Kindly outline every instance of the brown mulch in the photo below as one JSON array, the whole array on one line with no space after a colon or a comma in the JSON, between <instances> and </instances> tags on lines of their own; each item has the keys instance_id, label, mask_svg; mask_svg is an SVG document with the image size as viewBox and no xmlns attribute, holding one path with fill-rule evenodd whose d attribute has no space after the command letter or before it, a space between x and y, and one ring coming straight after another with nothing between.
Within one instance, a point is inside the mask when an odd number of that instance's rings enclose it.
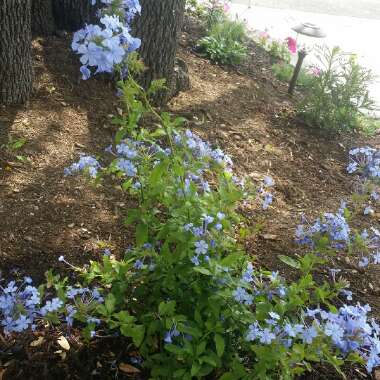
<instances>
[{"instance_id":1,"label":"brown mulch","mask_svg":"<svg viewBox=\"0 0 380 380\"><path fill-rule=\"evenodd\" d=\"M122 253L131 241L131 237L122 225L127 201L120 190L109 184L94 187L81 177L63 177L63 170L79 157L80 153L100 155L112 141L115 130L110 121L111 115L117 113L117 100L114 87L109 81L97 78L86 82L79 81L78 60L70 51L70 38L37 39L33 41L35 80L34 94L26 106L0 108L0 269L5 278L15 273L31 275L35 281L40 281L49 268L65 273L57 258L63 254L71 263L80 265L99 257L104 246L111 247L114 253ZM352 189L352 180L345 172L348 148L366 143L380 148L380 136L368 140L356 136L330 137L304 126L294 115L294 99L288 98L286 85L272 77L268 55L252 44L248 61L236 68L221 68L193 53L194 25L188 24L182 36L179 55L188 64L191 81L191 90L181 94L169 103L168 110L189 118L189 126L204 138L221 147L232 156L238 173L247 174L255 181L270 173L275 180L275 203L267 213L251 214L251 224L261 227L248 240L247 249L257 262L271 269L290 274L277 258L278 254L291 254L299 249L293 243L294 229L303 213L313 218L321 212L336 210L342 199L349 199ZM18 353L10 352L10 357L17 356L15 367L3 379L65 378L114 378L116 370L111 371L123 351L115 349L111 342L107 345L100 344L73 359L71 368L61 364L44 365L20 348ZM363 272L341 260L342 276L348 280L361 302L369 302L374 308L374 315L380 315L380 288L379 271L372 268ZM27 142L19 151L13 152L5 147L9 139L26 138ZM0 349L0 362L4 362L7 352ZM379 224L380 215L376 213L371 222ZM108 358L109 352L117 352L116 357ZM48 361L56 355L51 348ZM101 377L90 373L97 368ZM79 364L87 361L88 366L82 369ZM38 368L24 364L33 361ZM360 374L353 374L351 378L362 378ZM27 157L23 162L15 156ZM17 373L17 366L25 370ZM0 380L4 374L0 367Z\"/></svg>"}]
</instances>

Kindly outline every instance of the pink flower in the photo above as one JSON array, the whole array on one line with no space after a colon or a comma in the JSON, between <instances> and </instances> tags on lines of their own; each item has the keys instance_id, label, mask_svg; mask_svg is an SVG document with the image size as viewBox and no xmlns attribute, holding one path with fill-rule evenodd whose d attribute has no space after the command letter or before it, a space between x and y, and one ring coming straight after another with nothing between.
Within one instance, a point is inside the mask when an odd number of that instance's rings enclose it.
<instances>
[{"instance_id":1,"label":"pink flower","mask_svg":"<svg viewBox=\"0 0 380 380\"><path fill-rule=\"evenodd\" d=\"M259 33L259 37L262 39L268 39L270 37L268 32L265 30L266 31L262 31Z\"/></svg>"},{"instance_id":2,"label":"pink flower","mask_svg":"<svg viewBox=\"0 0 380 380\"><path fill-rule=\"evenodd\" d=\"M310 73L314 76L319 76L321 73L321 69L315 66L310 69Z\"/></svg>"},{"instance_id":3,"label":"pink flower","mask_svg":"<svg viewBox=\"0 0 380 380\"><path fill-rule=\"evenodd\" d=\"M297 43L295 39L291 37L287 37L285 41L287 42L288 48L291 53L295 54L297 51Z\"/></svg>"},{"instance_id":4,"label":"pink flower","mask_svg":"<svg viewBox=\"0 0 380 380\"><path fill-rule=\"evenodd\" d=\"M226 14L230 9L230 6L227 1L226 3L225 1L223 9Z\"/></svg>"}]
</instances>

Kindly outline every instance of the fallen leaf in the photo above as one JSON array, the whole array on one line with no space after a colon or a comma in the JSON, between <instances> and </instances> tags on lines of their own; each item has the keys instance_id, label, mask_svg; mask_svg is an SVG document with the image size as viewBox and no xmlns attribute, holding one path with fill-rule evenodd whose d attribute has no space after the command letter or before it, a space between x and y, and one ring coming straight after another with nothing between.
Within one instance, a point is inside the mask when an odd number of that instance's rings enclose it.
<instances>
[{"instance_id":1,"label":"fallen leaf","mask_svg":"<svg viewBox=\"0 0 380 380\"><path fill-rule=\"evenodd\" d=\"M37 347L41 345L45 340L44 337L40 336L42 337L40 337L37 339L31 342L30 345L32 347Z\"/></svg>"},{"instance_id":2,"label":"fallen leaf","mask_svg":"<svg viewBox=\"0 0 380 380\"><path fill-rule=\"evenodd\" d=\"M54 353L60 356L62 360L65 360L67 355L66 351L58 350L59 351L55 351Z\"/></svg>"},{"instance_id":3,"label":"fallen leaf","mask_svg":"<svg viewBox=\"0 0 380 380\"><path fill-rule=\"evenodd\" d=\"M60 336L57 340L57 342L63 349L67 351L70 350L70 345L66 338L64 336Z\"/></svg>"},{"instance_id":4,"label":"fallen leaf","mask_svg":"<svg viewBox=\"0 0 380 380\"><path fill-rule=\"evenodd\" d=\"M122 372L130 374L134 374L142 372L139 369L129 364L125 363L121 363L119 366L119 368Z\"/></svg>"},{"instance_id":5,"label":"fallen leaf","mask_svg":"<svg viewBox=\"0 0 380 380\"><path fill-rule=\"evenodd\" d=\"M266 240L278 240L278 236L273 234L265 234L261 236Z\"/></svg>"}]
</instances>

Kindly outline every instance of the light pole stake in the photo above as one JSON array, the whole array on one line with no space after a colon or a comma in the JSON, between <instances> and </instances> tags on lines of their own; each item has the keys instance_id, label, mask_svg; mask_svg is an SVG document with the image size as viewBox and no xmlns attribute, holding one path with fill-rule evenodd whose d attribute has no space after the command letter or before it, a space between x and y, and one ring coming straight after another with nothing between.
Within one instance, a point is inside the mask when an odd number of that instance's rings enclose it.
<instances>
[{"instance_id":1,"label":"light pole stake","mask_svg":"<svg viewBox=\"0 0 380 380\"><path fill-rule=\"evenodd\" d=\"M298 51L298 58L297 63L294 70L292 77L290 81L288 89L288 93L289 95L293 95L294 91L297 81L303 62L307 54L306 50L304 49L302 49Z\"/></svg>"}]
</instances>

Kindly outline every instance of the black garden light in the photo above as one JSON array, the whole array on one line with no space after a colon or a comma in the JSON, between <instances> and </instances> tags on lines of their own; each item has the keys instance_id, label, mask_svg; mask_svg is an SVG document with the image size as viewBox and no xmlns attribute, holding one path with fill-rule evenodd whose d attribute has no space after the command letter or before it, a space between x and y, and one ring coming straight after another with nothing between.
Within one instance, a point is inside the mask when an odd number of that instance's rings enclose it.
<instances>
[{"instance_id":1,"label":"black garden light","mask_svg":"<svg viewBox=\"0 0 380 380\"><path fill-rule=\"evenodd\" d=\"M296 33L306 36L314 38L323 38L327 36L320 27L311 23L302 23L292 28ZM292 96L303 62L308 52L305 47L298 51L298 59L291 79L289 84L288 93Z\"/></svg>"}]
</instances>

